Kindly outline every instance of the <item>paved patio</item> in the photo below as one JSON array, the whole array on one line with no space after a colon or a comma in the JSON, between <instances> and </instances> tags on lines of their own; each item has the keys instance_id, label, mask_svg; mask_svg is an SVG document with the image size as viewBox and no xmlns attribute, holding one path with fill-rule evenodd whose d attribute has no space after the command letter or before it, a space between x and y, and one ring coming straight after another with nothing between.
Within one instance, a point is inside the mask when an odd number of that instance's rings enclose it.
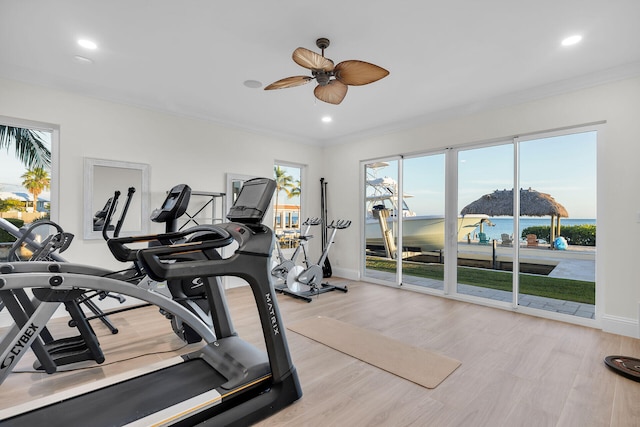
<instances>
[{"instance_id":1,"label":"paved patio","mask_svg":"<svg viewBox=\"0 0 640 427\"><path fill-rule=\"evenodd\" d=\"M518 299L519 305L533 308L591 319L595 319L595 305L580 303L530 295L520 294ZM566 258L561 260L549 275L551 277L565 278L591 281L595 281L595 261L591 260ZM482 287L463 284L458 284L457 293L475 296L499 301L512 302L512 292L491 289ZM409 276L403 276L404 283L443 291L443 281ZM369 270L370 277L374 277L383 280L393 281L395 275L391 273ZM544 255L548 256L553 253L558 254L557 250Z\"/></svg>"}]
</instances>

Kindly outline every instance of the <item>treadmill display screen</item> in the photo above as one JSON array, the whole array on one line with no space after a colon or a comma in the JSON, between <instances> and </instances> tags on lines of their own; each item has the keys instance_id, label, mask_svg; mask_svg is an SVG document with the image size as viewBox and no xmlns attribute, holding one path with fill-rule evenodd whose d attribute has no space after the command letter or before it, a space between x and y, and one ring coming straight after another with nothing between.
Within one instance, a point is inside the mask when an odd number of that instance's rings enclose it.
<instances>
[{"instance_id":1,"label":"treadmill display screen","mask_svg":"<svg viewBox=\"0 0 640 427\"><path fill-rule=\"evenodd\" d=\"M260 223L269 207L275 188L275 181L267 178L255 178L245 182L234 204L231 208L227 217L229 220L243 223Z\"/></svg>"}]
</instances>

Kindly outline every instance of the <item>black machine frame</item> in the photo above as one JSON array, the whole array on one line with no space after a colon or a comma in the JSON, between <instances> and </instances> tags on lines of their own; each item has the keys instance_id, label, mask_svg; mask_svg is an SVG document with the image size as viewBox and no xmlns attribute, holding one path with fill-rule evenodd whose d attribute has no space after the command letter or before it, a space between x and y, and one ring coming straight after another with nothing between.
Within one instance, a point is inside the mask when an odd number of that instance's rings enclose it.
<instances>
[{"instance_id":1,"label":"black machine frame","mask_svg":"<svg viewBox=\"0 0 640 427\"><path fill-rule=\"evenodd\" d=\"M131 250L125 246L135 241L164 240L163 235L109 239L109 248L136 256L149 276L159 281L188 277L236 276L245 280L251 288L258 311L267 352L261 351L238 337L228 316L226 301L211 301L213 322L229 326L214 332L195 315L172 299L126 282L110 278L104 269L76 264L55 262L7 263L0 266L0 289L7 290L31 288L60 291L81 289L96 289L123 294L147 301L178 317L203 336L207 344L199 350L166 363L161 367L132 377L117 379L115 383L89 391L67 392L27 403L23 406L0 411L0 422L7 426L36 425L65 426L89 423L94 426L105 425L126 425L133 422L163 425L194 425L205 422L211 425L248 425L266 417L299 399L302 393L296 370L292 362L270 272L274 232L256 220L255 212L261 210L260 219L266 210L263 205L237 210L232 222L216 225L199 226L196 231L184 230L182 234L198 233L198 239L181 245L167 245ZM27 348L38 336L35 321L46 323L56 302L43 302L25 325L13 335L13 339L0 345L1 358L9 358L19 341ZM232 240L238 243L237 251L224 260L211 254ZM245 182L262 187L262 192L272 195L275 187L273 180L262 178ZM180 262L171 261L187 252L199 252L203 256ZM136 396L135 406L121 397ZM246 223L238 211L247 211ZM108 404L85 404L86 400ZM169 399L159 404L159 397ZM223 293L215 298L224 298Z\"/></svg>"}]
</instances>

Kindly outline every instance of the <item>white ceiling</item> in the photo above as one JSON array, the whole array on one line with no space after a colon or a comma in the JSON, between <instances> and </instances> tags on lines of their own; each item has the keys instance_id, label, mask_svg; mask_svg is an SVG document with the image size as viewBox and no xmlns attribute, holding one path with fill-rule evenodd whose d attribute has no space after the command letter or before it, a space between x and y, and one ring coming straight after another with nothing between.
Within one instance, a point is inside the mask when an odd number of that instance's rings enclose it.
<instances>
[{"instance_id":1,"label":"white ceiling","mask_svg":"<svg viewBox=\"0 0 640 427\"><path fill-rule=\"evenodd\" d=\"M26 1L0 0L0 76L91 96L199 118L309 143L327 144L366 134L374 134L432 120L512 103L640 74L640 0L365 0L329 0L312 2L301 0L242 0L232 1L196 0L30 0ZM367 86L351 87L343 103L336 106L317 101L313 95L313 84L273 91L247 88L244 80L259 80L264 86L284 77L310 74L291 60L291 51L300 46L319 52L314 43L319 36L332 40L324 55L336 62L357 58L389 69L391 75ZM584 40L574 47L561 47L562 38L580 33ZM99 44L97 49L89 52L76 44L78 38L88 38ZM333 116L333 123L321 123L323 115ZM76 55L92 59L93 63L78 62Z\"/></svg>"}]
</instances>

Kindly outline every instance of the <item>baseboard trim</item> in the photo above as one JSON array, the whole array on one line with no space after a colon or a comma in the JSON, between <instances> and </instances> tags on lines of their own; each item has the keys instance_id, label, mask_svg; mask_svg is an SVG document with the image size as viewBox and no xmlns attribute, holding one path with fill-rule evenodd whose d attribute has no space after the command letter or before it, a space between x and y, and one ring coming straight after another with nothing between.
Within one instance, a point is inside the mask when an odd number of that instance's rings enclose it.
<instances>
[{"instance_id":1,"label":"baseboard trim","mask_svg":"<svg viewBox=\"0 0 640 427\"><path fill-rule=\"evenodd\" d=\"M359 281L360 280L360 276L359 271L355 270L336 267L332 267L332 276L334 276L342 278L349 280Z\"/></svg>"},{"instance_id":2,"label":"baseboard trim","mask_svg":"<svg viewBox=\"0 0 640 427\"><path fill-rule=\"evenodd\" d=\"M602 331L613 333L620 335L636 338L640 338L640 324L637 319L626 318L610 315L603 315L602 320Z\"/></svg>"}]
</instances>

